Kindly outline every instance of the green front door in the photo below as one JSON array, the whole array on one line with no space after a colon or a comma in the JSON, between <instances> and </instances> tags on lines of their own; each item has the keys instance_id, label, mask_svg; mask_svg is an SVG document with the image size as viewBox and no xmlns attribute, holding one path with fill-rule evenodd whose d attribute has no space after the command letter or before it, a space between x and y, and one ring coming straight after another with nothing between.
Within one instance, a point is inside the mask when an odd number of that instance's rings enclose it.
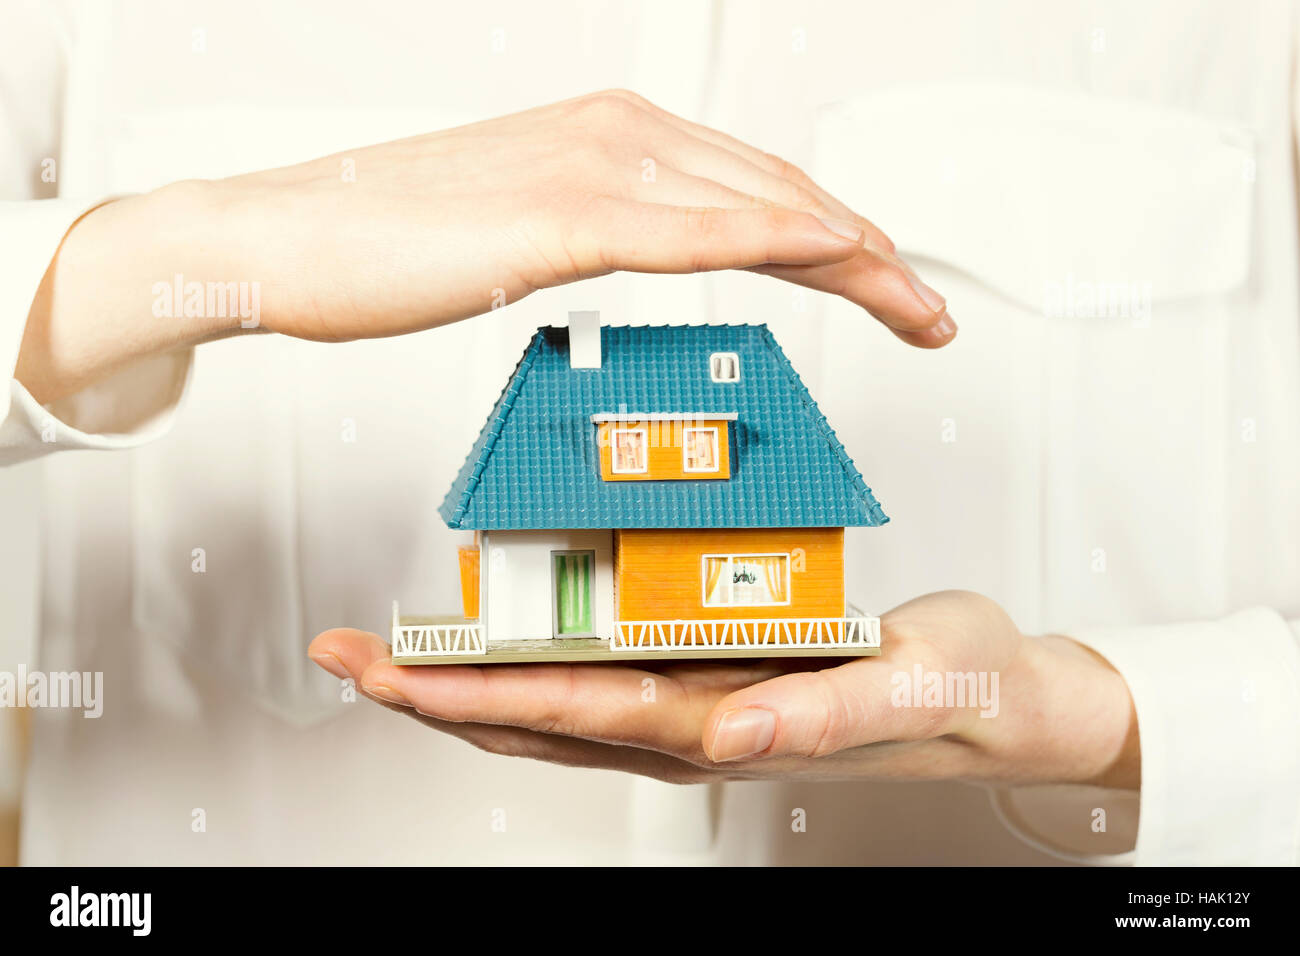
<instances>
[{"instance_id":1,"label":"green front door","mask_svg":"<svg viewBox=\"0 0 1300 956\"><path fill-rule=\"evenodd\" d=\"M594 636L593 601L594 551L552 552L553 575L555 636Z\"/></svg>"}]
</instances>

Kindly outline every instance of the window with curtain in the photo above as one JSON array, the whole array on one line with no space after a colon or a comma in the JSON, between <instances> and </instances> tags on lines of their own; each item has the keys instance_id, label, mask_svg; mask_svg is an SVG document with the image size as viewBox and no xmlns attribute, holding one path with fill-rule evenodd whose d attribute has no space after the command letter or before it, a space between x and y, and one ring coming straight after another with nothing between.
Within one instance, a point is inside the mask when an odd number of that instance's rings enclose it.
<instances>
[{"instance_id":1,"label":"window with curtain","mask_svg":"<svg viewBox=\"0 0 1300 956\"><path fill-rule=\"evenodd\" d=\"M789 554L768 554L764 555L706 555L703 559L703 593L705 606L757 606L790 604Z\"/></svg>"}]
</instances>

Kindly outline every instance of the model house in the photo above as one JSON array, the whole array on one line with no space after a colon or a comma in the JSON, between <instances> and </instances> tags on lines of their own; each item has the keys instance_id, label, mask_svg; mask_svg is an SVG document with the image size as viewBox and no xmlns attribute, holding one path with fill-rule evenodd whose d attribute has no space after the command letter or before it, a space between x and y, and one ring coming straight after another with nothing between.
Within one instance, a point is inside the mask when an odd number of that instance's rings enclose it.
<instances>
[{"instance_id":1,"label":"model house","mask_svg":"<svg viewBox=\"0 0 1300 956\"><path fill-rule=\"evenodd\" d=\"M844 586L844 528L881 525L888 520L804 385L765 325L601 327L597 313L571 313L569 328L545 327L534 335L439 509L449 527L474 533L460 553L463 617L400 619L394 606L393 655L397 662L432 663L673 656L747 656L879 653L879 624L850 605Z\"/></svg>"}]
</instances>

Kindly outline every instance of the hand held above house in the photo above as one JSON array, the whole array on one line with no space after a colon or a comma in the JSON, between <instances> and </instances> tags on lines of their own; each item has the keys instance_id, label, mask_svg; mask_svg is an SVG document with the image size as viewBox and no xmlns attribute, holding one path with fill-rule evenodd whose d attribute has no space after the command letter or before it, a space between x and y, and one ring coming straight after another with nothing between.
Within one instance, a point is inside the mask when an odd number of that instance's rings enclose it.
<instances>
[{"instance_id":1,"label":"hand held above house","mask_svg":"<svg viewBox=\"0 0 1300 956\"><path fill-rule=\"evenodd\" d=\"M70 227L32 303L16 376L41 403L75 392L140 357L242 332L273 331L301 338L330 341L404 334L491 311L543 288L618 271L677 273L747 268L842 296L866 309L905 341L924 348L944 346L957 332L943 300L898 257L888 237L793 167L755 148L662 111L634 94L613 90L395 143L381 144L284 168L215 181L190 180L93 208ZM644 158L668 154L651 178L642 176Z\"/></svg>"}]
</instances>

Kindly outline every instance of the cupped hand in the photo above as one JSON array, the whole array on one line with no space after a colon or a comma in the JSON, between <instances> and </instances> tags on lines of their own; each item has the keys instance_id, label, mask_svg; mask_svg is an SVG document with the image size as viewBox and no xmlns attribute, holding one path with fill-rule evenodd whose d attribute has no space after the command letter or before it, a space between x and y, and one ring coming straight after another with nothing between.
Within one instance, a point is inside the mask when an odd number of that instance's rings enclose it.
<instances>
[{"instance_id":1,"label":"cupped hand","mask_svg":"<svg viewBox=\"0 0 1300 956\"><path fill-rule=\"evenodd\" d=\"M1125 682L1106 662L1066 637L1024 637L997 603L967 591L930 594L897 607L882 617L882 655L838 664L815 660L712 661L665 663L402 666L391 664L388 645L373 634L347 628L318 635L307 652L314 661L341 679L353 678L367 697L490 752L576 766L610 768L684 783L723 779L793 778L846 779L957 779L973 781L1080 783L1137 787L1141 765L1133 705Z\"/></svg>"},{"instance_id":2,"label":"cupped hand","mask_svg":"<svg viewBox=\"0 0 1300 956\"><path fill-rule=\"evenodd\" d=\"M288 167L212 181L188 180L96 207L69 229L32 303L16 375L41 403L67 395L141 357L252 329L317 340L348 340L411 333L506 306L537 290L622 270L665 274L744 268L840 296L859 305L911 345L930 348L946 345L957 332L944 301L898 257L888 237L789 163L721 133L681 119L628 92L613 90L451 130L363 148ZM159 294L169 294L174 284L184 287L184 304L158 314ZM239 297L239 308L206 307L215 290Z\"/></svg>"},{"instance_id":3,"label":"cupped hand","mask_svg":"<svg viewBox=\"0 0 1300 956\"><path fill-rule=\"evenodd\" d=\"M545 288L617 271L678 273L750 268L854 300L915 346L943 346L956 332L943 301L899 259L889 238L793 166L731 137L681 119L629 92L612 90L475 124L216 183L216 194L238 224L261 224L263 240L250 233L248 266L275 278L263 295L267 328L309 339L385 336L474 315Z\"/></svg>"},{"instance_id":4,"label":"cupped hand","mask_svg":"<svg viewBox=\"0 0 1300 956\"><path fill-rule=\"evenodd\" d=\"M216 198L245 239L235 270L266 275L262 306L266 328L301 337L331 339L392 335L475 315L542 289L618 271L680 273L747 268L845 297L868 310L910 344L928 347L944 346L956 332L943 300L900 260L887 236L787 162L714 130L684 120L627 91L609 91L466 126L211 184Z\"/></svg>"}]
</instances>

